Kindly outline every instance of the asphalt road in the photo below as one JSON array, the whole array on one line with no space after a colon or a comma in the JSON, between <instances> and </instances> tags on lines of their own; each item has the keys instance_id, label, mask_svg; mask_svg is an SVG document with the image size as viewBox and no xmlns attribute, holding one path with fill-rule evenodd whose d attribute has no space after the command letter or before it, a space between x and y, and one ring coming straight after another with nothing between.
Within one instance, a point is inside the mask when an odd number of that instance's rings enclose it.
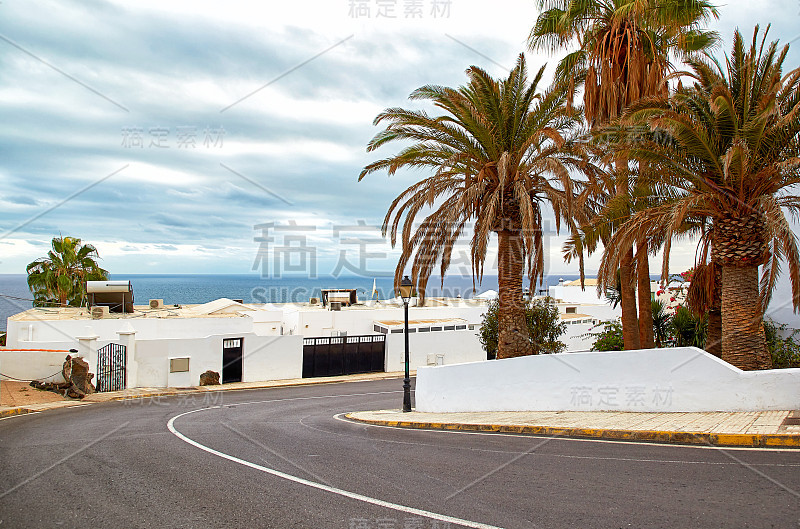
<instances>
[{"instance_id":1,"label":"asphalt road","mask_svg":"<svg viewBox=\"0 0 800 529\"><path fill-rule=\"evenodd\" d=\"M401 381L389 380L221 393L190 398L168 398L98 404L0 420L0 529L22 527L128 528L143 527L199 528L237 527L364 529L428 529L448 527L556 528L561 527L800 527L800 452L716 449L556 439L540 437L392 429L351 423L336 417L344 412L399 407L402 399Z\"/></svg>"}]
</instances>

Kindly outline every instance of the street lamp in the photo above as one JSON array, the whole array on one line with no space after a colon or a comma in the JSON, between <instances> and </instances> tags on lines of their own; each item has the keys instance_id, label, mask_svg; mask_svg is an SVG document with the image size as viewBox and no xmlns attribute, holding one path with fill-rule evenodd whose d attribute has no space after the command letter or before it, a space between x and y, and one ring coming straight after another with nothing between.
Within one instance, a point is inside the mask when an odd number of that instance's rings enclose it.
<instances>
[{"instance_id":1,"label":"street lamp","mask_svg":"<svg viewBox=\"0 0 800 529\"><path fill-rule=\"evenodd\" d=\"M412 296L412 292L413 284L408 276L404 276L399 286L400 296L404 302L405 329L404 333L405 337L405 375L403 389L404 389L403 408L403 412L409 412L412 410L411 403L410 385L409 352L409 302Z\"/></svg>"}]
</instances>

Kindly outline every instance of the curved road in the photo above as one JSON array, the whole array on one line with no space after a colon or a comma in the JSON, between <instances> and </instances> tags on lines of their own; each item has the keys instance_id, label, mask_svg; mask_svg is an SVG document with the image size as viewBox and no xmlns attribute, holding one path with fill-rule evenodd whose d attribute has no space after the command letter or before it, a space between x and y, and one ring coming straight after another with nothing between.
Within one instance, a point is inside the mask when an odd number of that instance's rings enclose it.
<instances>
[{"instance_id":1,"label":"curved road","mask_svg":"<svg viewBox=\"0 0 800 529\"><path fill-rule=\"evenodd\" d=\"M0 420L0 527L173 527L177 528L244 527L359 529L427 529L449 527L505 528L608 527L800 527L800 452L720 449L573 440L523 436L392 429L342 421L343 412L398 407L402 399L401 380L318 385L97 404Z\"/></svg>"}]
</instances>

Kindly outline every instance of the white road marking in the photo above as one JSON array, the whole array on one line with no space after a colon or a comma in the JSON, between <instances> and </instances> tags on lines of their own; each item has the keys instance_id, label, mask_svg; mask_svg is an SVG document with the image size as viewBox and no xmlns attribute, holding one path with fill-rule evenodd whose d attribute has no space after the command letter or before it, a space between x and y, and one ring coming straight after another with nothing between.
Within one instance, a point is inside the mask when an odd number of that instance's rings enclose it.
<instances>
[{"instance_id":1,"label":"white road marking","mask_svg":"<svg viewBox=\"0 0 800 529\"><path fill-rule=\"evenodd\" d=\"M194 413L211 409L219 409L224 406L215 406L186 412L173 417L168 421L167 425L170 432L183 441L204 451L222 458L266 473L283 479L324 491L378 506L422 517L450 523L461 526L479 529L503 529L499 527L449 516L390 502L315 482L247 461L206 446L184 435L175 428L174 423L176 419ZM335 395L330 397L356 396L358 395ZM298 399L279 399L283 400L300 400Z\"/></svg>"}]
</instances>

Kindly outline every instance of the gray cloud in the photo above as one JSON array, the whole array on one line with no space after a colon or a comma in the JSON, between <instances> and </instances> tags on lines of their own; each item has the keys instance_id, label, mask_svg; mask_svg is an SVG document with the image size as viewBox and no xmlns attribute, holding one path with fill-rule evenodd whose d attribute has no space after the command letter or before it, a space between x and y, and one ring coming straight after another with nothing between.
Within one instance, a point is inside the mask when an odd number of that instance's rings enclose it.
<instances>
[{"instance_id":1,"label":"gray cloud","mask_svg":"<svg viewBox=\"0 0 800 529\"><path fill-rule=\"evenodd\" d=\"M509 67L524 48L526 33L506 34L496 28L456 28L448 32L480 54L446 37L444 29L364 31L225 112L223 108L349 35L334 23L314 27L300 18L269 27L227 22L189 12L178 13L90 1L3 3L4 36L129 109L128 113L8 44L0 40L0 97L3 199L23 207L0 210L0 231L8 230L87 185L129 164L128 168L29 224L12 238L47 241L59 233L79 236L89 242L120 241L128 263L145 267L134 255L138 244L163 245L164 252L183 244L198 244L210 254L235 246L255 249L253 226L261 222L306 218L365 220L379 225L391 199L423 174L411 171L389 178L374 174L359 184L356 177L366 163L396 151L395 145L367 155L365 145L378 130L370 124L376 113L388 106L419 107L406 99L411 90L427 83L457 85L465 82L464 69L475 63L497 76L504 73L481 54ZM779 19L771 34L786 40L795 35L796 9L772 3L757 16ZM728 48L733 25L742 22L733 6L721 8L726 17L718 23ZM180 127L195 128L194 148L178 148ZM220 146L203 146L205 129L225 129ZM152 147L151 127L167 129L167 148ZM129 147L125 130L134 127L142 128L143 147ZM557 59L530 53L532 66L549 61L551 72ZM250 257L244 263L225 263L225 270L249 271ZM221 167L220 162L259 183L258 187ZM4 262L1 272L22 272ZM291 208L263 188L291 201Z\"/></svg>"}]
</instances>

